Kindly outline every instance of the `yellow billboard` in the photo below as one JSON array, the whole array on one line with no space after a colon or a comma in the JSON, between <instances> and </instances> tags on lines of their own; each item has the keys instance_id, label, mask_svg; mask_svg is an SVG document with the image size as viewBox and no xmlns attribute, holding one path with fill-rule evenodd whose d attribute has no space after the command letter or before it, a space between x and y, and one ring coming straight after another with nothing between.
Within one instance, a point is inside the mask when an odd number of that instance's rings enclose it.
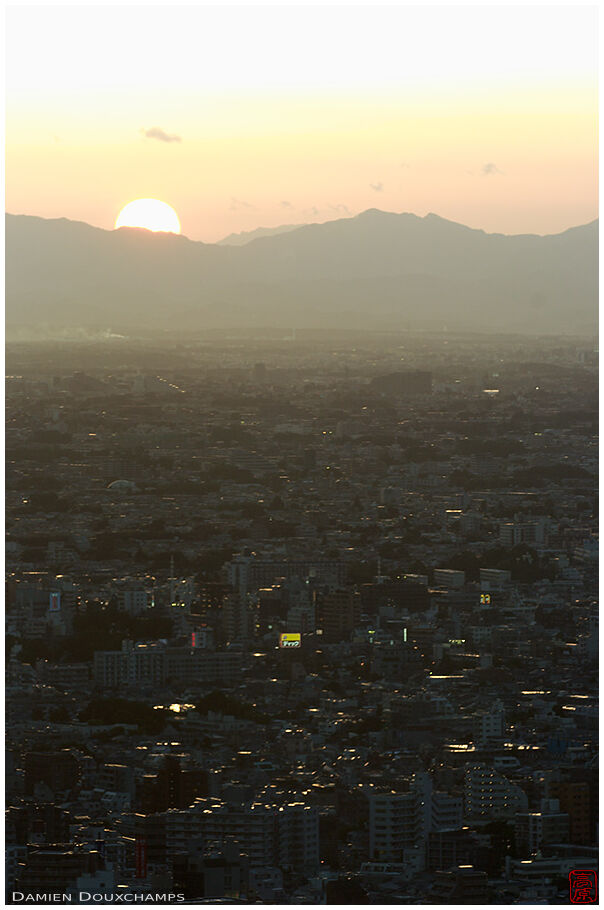
<instances>
[{"instance_id":1,"label":"yellow billboard","mask_svg":"<svg viewBox=\"0 0 604 910\"><path fill-rule=\"evenodd\" d=\"M280 633L279 646L281 648L299 648L301 645L301 633Z\"/></svg>"}]
</instances>

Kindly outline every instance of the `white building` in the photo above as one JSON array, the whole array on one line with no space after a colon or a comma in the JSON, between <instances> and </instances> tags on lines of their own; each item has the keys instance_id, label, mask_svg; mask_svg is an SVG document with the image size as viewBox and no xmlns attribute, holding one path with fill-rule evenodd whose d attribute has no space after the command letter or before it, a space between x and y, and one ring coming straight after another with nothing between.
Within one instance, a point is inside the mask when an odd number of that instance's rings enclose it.
<instances>
[{"instance_id":1,"label":"white building","mask_svg":"<svg viewBox=\"0 0 604 910\"><path fill-rule=\"evenodd\" d=\"M462 588L465 584L465 571L441 568L436 568L434 571L434 585L441 585L450 588Z\"/></svg>"},{"instance_id":2,"label":"white building","mask_svg":"<svg viewBox=\"0 0 604 910\"><path fill-rule=\"evenodd\" d=\"M503 703L498 699L493 702L491 709L476 714L473 718L473 742L481 744L485 744L493 740L500 739L504 736L506 727L505 722L505 713Z\"/></svg>"},{"instance_id":3,"label":"white building","mask_svg":"<svg viewBox=\"0 0 604 910\"><path fill-rule=\"evenodd\" d=\"M423 842L425 835L425 805L420 788L411 786L407 792L372 793L369 797L369 825L370 843L369 854L371 861L404 862L404 849L414 847Z\"/></svg>"},{"instance_id":4,"label":"white building","mask_svg":"<svg viewBox=\"0 0 604 910\"><path fill-rule=\"evenodd\" d=\"M480 584L481 590L488 591L493 591L500 590L511 582L511 571L493 568L480 568Z\"/></svg>"}]
</instances>

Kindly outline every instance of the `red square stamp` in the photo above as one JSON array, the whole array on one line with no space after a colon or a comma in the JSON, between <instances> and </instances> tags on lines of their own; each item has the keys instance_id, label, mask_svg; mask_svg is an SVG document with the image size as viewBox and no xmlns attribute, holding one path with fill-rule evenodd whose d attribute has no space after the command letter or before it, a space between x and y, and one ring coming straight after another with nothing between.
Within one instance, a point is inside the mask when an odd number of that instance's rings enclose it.
<instances>
[{"instance_id":1,"label":"red square stamp","mask_svg":"<svg viewBox=\"0 0 604 910\"><path fill-rule=\"evenodd\" d=\"M591 870L573 870L569 872L570 898L571 903L579 903L584 904L597 902L597 876L595 871Z\"/></svg>"}]
</instances>

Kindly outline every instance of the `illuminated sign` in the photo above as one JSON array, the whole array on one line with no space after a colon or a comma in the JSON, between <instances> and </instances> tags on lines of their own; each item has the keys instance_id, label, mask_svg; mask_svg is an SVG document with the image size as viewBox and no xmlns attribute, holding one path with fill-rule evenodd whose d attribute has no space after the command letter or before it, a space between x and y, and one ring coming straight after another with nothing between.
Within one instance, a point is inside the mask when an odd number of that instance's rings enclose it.
<instances>
[{"instance_id":1,"label":"illuminated sign","mask_svg":"<svg viewBox=\"0 0 604 910\"><path fill-rule=\"evenodd\" d=\"M491 603L491 595L488 593L482 593L484 594L480 594L480 604L483 605L490 605Z\"/></svg>"},{"instance_id":2,"label":"illuminated sign","mask_svg":"<svg viewBox=\"0 0 604 910\"><path fill-rule=\"evenodd\" d=\"M191 647L195 648L196 646L196 632L193 631L191 634Z\"/></svg>"},{"instance_id":3,"label":"illuminated sign","mask_svg":"<svg viewBox=\"0 0 604 910\"><path fill-rule=\"evenodd\" d=\"M448 644L455 645L460 645L465 644L465 640L457 639L450 639Z\"/></svg>"},{"instance_id":4,"label":"illuminated sign","mask_svg":"<svg viewBox=\"0 0 604 910\"><path fill-rule=\"evenodd\" d=\"M60 611L61 607L60 599L61 597L60 592L51 592L49 598L49 612L56 612Z\"/></svg>"},{"instance_id":5,"label":"illuminated sign","mask_svg":"<svg viewBox=\"0 0 604 910\"><path fill-rule=\"evenodd\" d=\"M301 645L301 633L280 633L279 648L299 648Z\"/></svg>"}]
</instances>

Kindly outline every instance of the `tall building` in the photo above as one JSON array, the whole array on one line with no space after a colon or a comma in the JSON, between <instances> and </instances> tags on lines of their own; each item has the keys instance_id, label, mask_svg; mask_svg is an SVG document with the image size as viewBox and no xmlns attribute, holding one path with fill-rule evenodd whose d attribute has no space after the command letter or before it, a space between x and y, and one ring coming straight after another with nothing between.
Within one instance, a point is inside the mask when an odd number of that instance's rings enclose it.
<instances>
[{"instance_id":1,"label":"tall building","mask_svg":"<svg viewBox=\"0 0 604 910\"><path fill-rule=\"evenodd\" d=\"M529 546L544 546L547 542L547 529L545 521L541 520L540 521L524 522L504 522L499 524L499 540L502 545L508 547L513 547L521 544L525 544Z\"/></svg>"},{"instance_id":2,"label":"tall building","mask_svg":"<svg viewBox=\"0 0 604 910\"><path fill-rule=\"evenodd\" d=\"M322 628L325 641L334 643L349 640L352 633L360 621L360 596L356 593L345 589L341 589L319 595L317 601L317 628Z\"/></svg>"},{"instance_id":3,"label":"tall building","mask_svg":"<svg viewBox=\"0 0 604 910\"><path fill-rule=\"evenodd\" d=\"M184 809L190 806L197 797L204 796L208 794L208 784L207 773L200 769L183 767L179 755L167 755L164 760L162 767L154 774L148 774L143 777L137 789L137 801L143 811L154 813L163 812L169 809Z\"/></svg>"},{"instance_id":4,"label":"tall building","mask_svg":"<svg viewBox=\"0 0 604 910\"><path fill-rule=\"evenodd\" d=\"M488 819L511 818L518 812L522 812L528 810L528 800L526 794L516 785L490 767L483 764L468 764L465 769L464 784L465 818L474 819L484 818Z\"/></svg>"},{"instance_id":5,"label":"tall building","mask_svg":"<svg viewBox=\"0 0 604 910\"><path fill-rule=\"evenodd\" d=\"M236 840L250 859L250 868L275 866L308 875L316 874L319 867L319 817L317 808L300 803L292 803L281 805L264 805L260 803L234 804L213 798L195 800L194 808L200 815L205 845L221 846L230 840Z\"/></svg>"},{"instance_id":6,"label":"tall building","mask_svg":"<svg viewBox=\"0 0 604 910\"><path fill-rule=\"evenodd\" d=\"M94 653L94 684L100 688L116 689L149 685L161 686L169 682L198 683L204 684L213 682L231 684L240 676L244 668L242 652L235 650L211 651L202 647L197 647L197 636L202 633L196 633L195 645L179 648L170 648L158 642L142 643L134 646L132 642L124 641L121 651L98 651Z\"/></svg>"},{"instance_id":7,"label":"tall building","mask_svg":"<svg viewBox=\"0 0 604 910\"><path fill-rule=\"evenodd\" d=\"M529 855L537 853L543 845L569 843L569 817L567 813L561 812L558 800L541 800L541 811L537 812L519 813L515 815L515 836L518 847Z\"/></svg>"},{"instance_id":8,"label":"tall building","mask_svg":"<svg viewBox=\"0 0 604 910\"><path fill-rule=\"evenodd\" d=\"M476 844L469 827L463 827L431 831L428 840L427 864L430 871L443 870L462 864L473 864L476 853Z\"/></svg>"},{"instance_id":9,"label":"tall building","mask_svg":"<svg viewBox=\"0 0 604 910\"><path fill-rule=\"evenodd\" d=\"M148 598L147 591L142 588L134 582L130 582L118 593L118 602L120 609L133 615L138 615L145 612L148 607Z\"/></svg>"},{"instance_id":10,"label":"tall building","mask_svg":"<svg viewBox=\"0 0 604 910\"><path fill-rule=\"evenodd\" d=\"M372 793L369 797L369 855L371 860L394 862L402 862L404 848L411 848L423 842L425 830L424 807L421 790L412 786L405 792L394 792Z\"/></svg>"},{"instance_id":11,"label":"tall building","mask_svg":"<svg viewBox=\"0 0 604 910\"><path fill-rule=\"evenodd\" d=\"M251 638L253 633L254 617L246 596L235 593L231 593L225 600L222 611L223 634L227 642L246 642Z\"/></svg>"},{"instance_id":12,"label":"tall building","mask_svg":"<svg viewBox=\"0 0 604 910\"><path fill-rule=\"evenodd\" d=\"M270 587L279 577L288 580L296 577L304 579L312 577L316 582L340 585L346 582L346 565L338 560L275 560L261 559L254 556L236 556L227 566L228 582L233 590L243 595L256 592L259 588Z\"/></svg>"},{"instance_id":13,"label":"tall building","mask_svg":"<svg viewBox=\"0 0 604 910\"><path fill-rule=\"evenodd\" d=\"M476 713L472 718L473 724L473 739L475 743L486 744L490 741L500 739L504 736L506 727L505 724L505 713L503 704L500 699L496 699L489 710Z\"/></svg>"},{"instance_id":14,"label":"tall building","mask_svg":"<svg viewBox=\"0 0 604 910\"><path fill-rule=\"evenodd\" d=\"M561 811L567 814L569 819L569 843L578 845L591 843L590 805L591 801L590 786L587 781L576 780L578 781L553 781L548 786L548 796L558 800Z\"/></svg>"}]
</instances>

